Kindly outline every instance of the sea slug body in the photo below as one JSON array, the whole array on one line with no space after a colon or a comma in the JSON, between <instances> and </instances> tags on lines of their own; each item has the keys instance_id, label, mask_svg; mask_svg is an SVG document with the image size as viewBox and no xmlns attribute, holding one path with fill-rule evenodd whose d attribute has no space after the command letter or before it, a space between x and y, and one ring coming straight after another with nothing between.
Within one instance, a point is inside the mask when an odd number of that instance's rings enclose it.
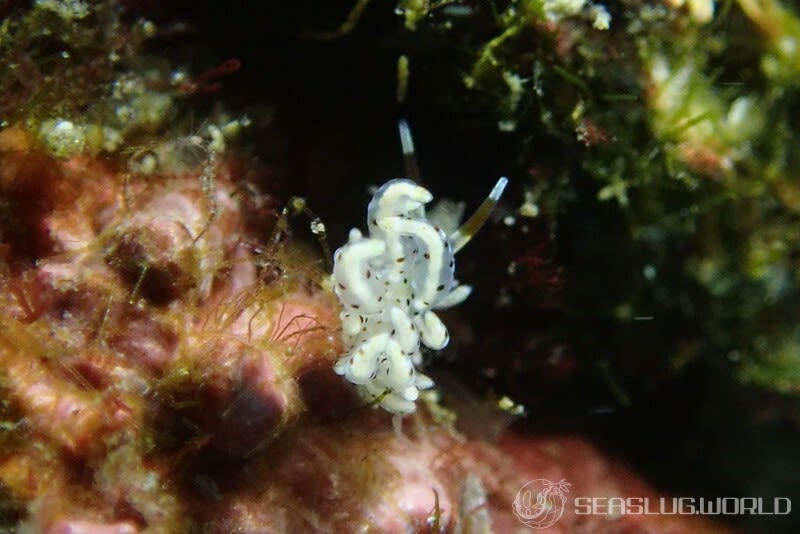
<instances>
[{"instance_id":1,"label":"sea slug body","mask_svg":"<svg viewBox=\"0 0 800 534\"><path fill-rule=\"evenodd\" d=\"M412 413L420 391L433 386L432 380L416 370L422 362L421 345L438 351L449 343L448 329L433 311L458 304L469 296L471 288L454 280L455 253L483 223L502 192L507 180L502 177L487 200L490 208L478 208L480 222L473 219L450 236L425 217L425 205L433 199L429 191L407 179L392 179L376 191L368 207L369 236L365 236L357 229L352 229L347 243L334 253L333 286L343 308L340 316L346 353L335 365L335 371L357 386L362 397L394 414Z\"/></svg>"}]
</instances>

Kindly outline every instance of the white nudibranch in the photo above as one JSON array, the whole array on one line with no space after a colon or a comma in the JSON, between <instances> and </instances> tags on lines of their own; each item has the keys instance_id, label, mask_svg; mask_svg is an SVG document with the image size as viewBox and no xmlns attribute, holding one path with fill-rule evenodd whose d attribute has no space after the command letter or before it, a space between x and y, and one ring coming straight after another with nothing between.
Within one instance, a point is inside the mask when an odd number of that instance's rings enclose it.
<instances>
[{"instance_id":1,"label":"white nudibranch","mask_svg":"<svg viewBox=\"0 0 800 534\"><path fill-rule=\"evenodd\" d=\"M464 225L449 236L425 216L425 205L434 198L429 191L408 179L395 179L386 183L376 191L368 207L368 237L355 228L350 231L348 242L334 253L333 287L344 308L340 315L343 339L348 351L335 364L335 372L357 386L362 397L394 414L412 413L420 391L434 386L432 380L415 369L422 363L421 344L435 351L444 348L450 339L447 328L434 311L459 304L469 296L472 287L460 284L454 277L455 255L481 227L498 201L508 181L504 177L499 180L489 195Z\"/></svg>"}]
</instances>

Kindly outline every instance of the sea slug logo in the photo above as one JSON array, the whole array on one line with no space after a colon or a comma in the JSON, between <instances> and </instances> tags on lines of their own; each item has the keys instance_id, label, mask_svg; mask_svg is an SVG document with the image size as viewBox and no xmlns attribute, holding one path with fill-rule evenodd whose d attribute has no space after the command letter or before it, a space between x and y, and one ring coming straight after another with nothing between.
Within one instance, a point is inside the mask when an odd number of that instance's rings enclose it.
<instances>
[{"instance_id":1,"label":"sea slug logo","mask_svg":"<svg viewBox=\"0 0 800 534\"><path fill-rule=\"evenodd\" d=\"M731 515L786 516L792 513L792 500L787 497L687 497L595 496L577 496L572 499L570 513L576 516L589 515L616 518L623 516L652 516L701 515L708 516ZM521 523L533 529L542 529L552 526L562 518L571 484L564 479L555 482L545 479L535 479L522 486L517 493L512 505L514 514Z\"/></svg>"},{"instance_id":2,"label":"sea slug logo","mask_svg":"<svg viewBox=\"0 0 800 534\"><path fill-rule=\"evenodd\" d=\"M566 495L569 491L570 484L564 479L556 483L546 479L537 479L528 482L518 491L513 503L513 510L515 515L523 524L535 529L542 529L553 525L561 518L566 502Z\"/></svg>"}]
</instances>

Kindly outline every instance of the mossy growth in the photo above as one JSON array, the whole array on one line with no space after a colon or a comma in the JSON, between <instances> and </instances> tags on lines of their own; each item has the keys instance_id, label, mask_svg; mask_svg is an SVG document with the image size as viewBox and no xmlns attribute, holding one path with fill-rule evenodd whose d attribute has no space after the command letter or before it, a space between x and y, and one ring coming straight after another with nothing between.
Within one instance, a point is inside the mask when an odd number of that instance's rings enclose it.
<instances>
[{"instance_id":1,"label":"mossy growth","mask_svg":"<svg viewBox=\"0 0 800 534\"><path fill-rule=\"evenodd\" d=\"M170 71L167 62L142 57L145 44L157 36L158 29L154 23L144 18L135 18L115 2L95 2L42 0L29 5L12 2L5 9L5 17L0 25L0 61L4 66L0 75L0 129L17 125L32 133L41 149L59 158L68 158L80 153L114 153L125 145L161 131L167 119L175 117L175 98L184 95L180 84L187 78L181 70Z\"/></svg>"},{"instance_id":2,"label":"mossy growth","mask_svg":"<svg viewBox=\"0 0 800 534\"><path fill-rule=\"evenodd\" d=\"M569 17L555 18L545 10L547 2L512 2L496 5L496 11L472 15L485 21L446 30L475 50L463 80L467 88L492 103L500 130L513 131L522 142L521 164L537 171L523 186L555 233L562 261L567 266L567 314L587 320L598 315L616 323L622 337L590 337L591 352L619 353L616 372L635 376L643 361L673 371L697 360L716 360L746 381L782 391L797 391L797 364L786 341L794 327L798 285L797 191L790 177L797 162L797 121L796 60L791 44L797 42L797 13L777 2L721 2L713 18L691 16L693 7L677 8L663 3L609 2L610 30L596 30L587 16L588 3ZM585 291L599 268L607 286L604 292ZM637 327L646 319L661 325L659 329ZM470 33L464 27L480 27L483 33ZM753 342L766 336L769 343Z\"/></svg>"}]
</instances>

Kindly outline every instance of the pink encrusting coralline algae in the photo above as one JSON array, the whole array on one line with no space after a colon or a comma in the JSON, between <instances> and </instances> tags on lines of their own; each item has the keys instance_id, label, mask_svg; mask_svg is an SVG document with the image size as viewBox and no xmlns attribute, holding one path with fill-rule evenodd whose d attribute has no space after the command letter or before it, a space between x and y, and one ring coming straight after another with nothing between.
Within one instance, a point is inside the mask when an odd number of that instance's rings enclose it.
<instances>
[{"instance_id":1,"label":"pink encrusting coralline algae","mask_svg":"<svg viewBox=\"0 0 800 534\"><path fill-rule=\"evenodd\" d=\"M154 532L302 532L317 531L432 532L511 532L525 528L513 514L514 495L530 479L570 480L573 494L617 496L657 494L581 440L567 437L529 438L507 433L498 443L466 438L444 422L429 399L406 421L401 434L392 429L391 415L365 404L333 370L343 353L338 300L327 286L325 262L295 246L292 237L271 232L282 206L267 193L255 203L252 185L240 178L242 161L230 156L168 172L139 173L85 153L61 160L39 151L24 128L12 127L0 132L0 194L3 200L0 255L0 361L4 424L0 470L5 526L24 532L95 534ZM677 516L578 516L568 507L549 532L708 532L719 528L699 520Z\"/></svg>"}]
</instances>

